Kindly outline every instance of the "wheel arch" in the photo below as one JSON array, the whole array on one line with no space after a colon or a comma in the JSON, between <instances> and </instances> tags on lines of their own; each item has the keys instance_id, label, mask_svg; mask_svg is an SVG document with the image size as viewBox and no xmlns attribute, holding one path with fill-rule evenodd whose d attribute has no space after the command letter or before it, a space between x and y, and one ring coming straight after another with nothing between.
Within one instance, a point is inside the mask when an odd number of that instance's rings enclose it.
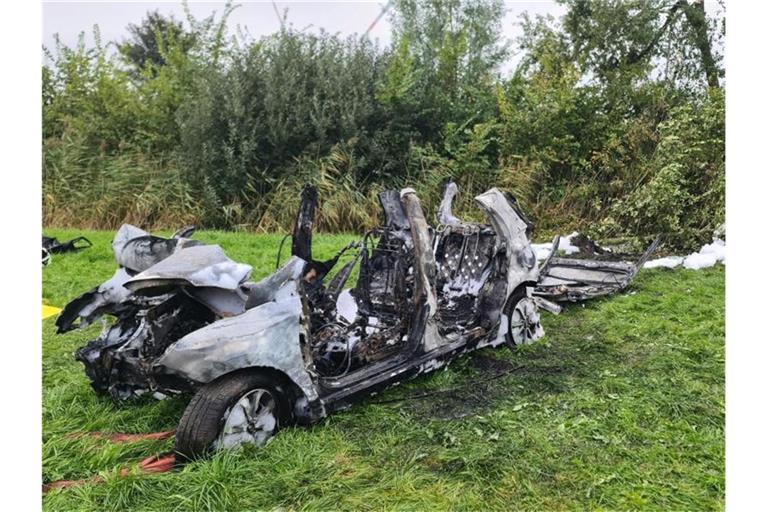
<instances>
[{"instance_id":1,"label":"wheel arch","mask_svg":"<svg viewBox=\"0 0 768 512\"><path fill-rule=\"evenodd\" d=\"M510 298L529 287L534 289L536 285L536 281L529 280L522 282L518 285L509 293L505 302L505 309L506 311L507 304Z\"/></svg>"},{"instance_id":2,"label":"wheel arch","mask_svg":"<svg viewBox=\"0 0 768 512\"><path fill-rule=\"evenodd\" d=\"M289 386L293 393L297 393L304 395L303 391L299 387L283 370L271 366L261 365L253 365L232 370L221 374L211 381L212 382L221 380L235 374L258 372L265 375L284 386Z\"/></svg>"},{"instance_id":3,"label":"wheel arch","mask_svg":"<svg viewBox=\"0 0 768 512\"><path fill-rule=\"evenodd\" d=\"M283 370L278 368L266 365L253 365L232 370L221 374L211 381L208 384L228 378L234 375L257 373L263 375L275 383L279 386L278 391L285 392L286 396L289 401L291 419L300 422L310 422L317 416L325 416L324 410L319 400L311 400L303 388Z\"/></svg>"}]
</instances>

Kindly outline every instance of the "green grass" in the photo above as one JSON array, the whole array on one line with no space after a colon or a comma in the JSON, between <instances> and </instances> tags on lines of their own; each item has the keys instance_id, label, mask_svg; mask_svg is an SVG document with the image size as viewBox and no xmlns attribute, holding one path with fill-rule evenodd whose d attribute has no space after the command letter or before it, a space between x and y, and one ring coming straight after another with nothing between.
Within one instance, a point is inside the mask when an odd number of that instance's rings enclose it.
<instances>
[{"instance_id":1,"label":"green grass","mask_svg":"<svg viewBox=\"0 0 768 512\"><path fill-rule=\"evenodd\" d=\"M104 475L106 482L50 492L43 500L47 510L182 510L343 509L648 510L722 510L724 499L724 271L722 266L702 271L643 270L627 293L569 308L559 317L543 313L547 337L534 345L512 351L506 348L483 350L453 363L448 369L390 390L312 427L285 429L267 447L220 455L167 474L117 476L118 469L173 446L171 440L123 444L66 435L82 431L150 432L174 428L185 406L186 398L118 404L94 394L72 352L99 333L100 325L62 336L54 335L54 318L43 321L43 481ZM57 256L43 272L43 301L58 306L109 277L115 268L109 244L113 233L87 232L95 246L81 253ZM271 272L281 236L201 232L195 238L221 245L233 259L253 264L255 279ZM340 235L317 237L316 254L325 257L352 238ZM459 387L457 391L424 399L382 404L374 403L425 391ZM483 380L502 368L524 367L495 381ZM66 239L79 233L51 229L50 233Z\"/></svg>"}]
</instances>

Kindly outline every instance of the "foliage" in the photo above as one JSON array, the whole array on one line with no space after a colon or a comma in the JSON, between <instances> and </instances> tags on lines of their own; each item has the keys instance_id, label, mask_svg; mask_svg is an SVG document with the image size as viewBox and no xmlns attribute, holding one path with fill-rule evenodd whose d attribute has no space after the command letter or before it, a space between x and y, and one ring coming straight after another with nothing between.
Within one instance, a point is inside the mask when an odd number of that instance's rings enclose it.
<instances>
[{"instance_id":1,"label":"foliage","mask_svg":"<svg viewBox=\"0 0 768 512\"><path fill-rule=\"evenodd\" d=\"M286 30L233 54L231 64L223 70L214 65L204 67L197 78L192 93L194 100L186 102L178 111L178 122L183 127L180 153L184 169L194 184L208 178L217 196L224 202L253 202L271 191L291 167L294 159L302 155L324 156L337 143L355 136L365 137L365 130L376 110L374 94L379 59L370 43L351 39L343 41L326 34L308 35Z\"/></svg>"},{"instance_id":2,"label":"foliage","mask_svg":"<svg viewBox=\"0 0 768 512\"><path fill-rule=\"evenodd\" d=\"M147 70L153 73L167 64L166 55L168 48L173 48L183 53L187 53L194 45L195 41L194 34L186 32L181 22L172 18L166 18L157 11L148 13L139 25L129 23L127 30L131 37L118 45L119 51L134 68L134 72L138 75Z\"/></svg>"},{"instance_id":3,"label":"foliage","mask_svg":"<svg viewBox=\"0 0 768 512\"><path fill-rule=\"evenodd\" d=\"M116 155L97 154L91 155L84 151L82 141L67 139L54 143L48 142L45 150L43 193L45 206L43 221L45 225L62 224L78 225L82 227L103 227L116 228L124 222L145 225L177 225L194 223L203 213L196 199L197 195L191 185L184 180L174 162L151 158L141 152L123 151ZM168 204L177 205L167 209Z\"/></svg>"},{"instance_id":4,"label":"foliage","mask_svg":"<svg viewBox=\"0 0 768 512\"><path fill-rule=\"evenodd\" d=\"M659 126L659 142L651 159L646 165L653 171L651 176L634 190L619 200L611 209L611 215L604 220L604 226L610 227L615 224L626 226L630 231L646 236L661 232L673 237L675 244L688 248L695 248L702 236L710 235L724 220L725 163L722 148L725 136L724 113L724 98L720 91L714 90L697 104L689 103L676 108L670 113L670 117Z\"/></svg>"},{"instance_id":5,"label":"foliage","mask_svg":"<svg viewBox=\"0 0 768 512\"><path fill-rule=\"evenodd\" d=\"M47 225L108 227L127 219L151 227L182 218L210 228L288 230L292 223L290 212L304 181L323 183L319 226L328 231L361 229L377 222L377 192L388 187L415 186L430 211L439 203L442 181L450 176L460 183L459 215L480 221L470 199L485 188L499 185L514 194L544 232L578 229L607 235L645 237L658 232L670 233L668 244L680 248L709 240L709 230L724 217L723 9L705 13L703 3L672 0L562 0L567 12L560 18L522 16L522 35L514 41L505 41L501 28L505 5L499 0L396 0L391 11L393 43L382 49L365 38L296 31L285 14L280 32L254 40L227 32L227 18L236 7L228 2L220 14L197 20L188 11L185 23L153 13L128 29L132 39L103 45L97 29L90 45L84 35L73 49L60 45L48 52L43 71L43 210Z\"/></svg>"},{"instance_id":6,"label":"foliage","mask_svg":"<svg viewBox=\"0 0 768 512\"><path fill-rule=\"evenodd\" d=\"M42 500L45 510L510 510L723 510L725 489L725 367L724 266L699 271L658 269L641 271L626 294L567 309L559 316L542 313L546 336L542 341L520 349L486 349L461 358L444 370L387 391L314 426L283 429L265 448L218 455L170 473L119 475L120 468L131 467L145 457L171 449L172 440L117 444L77 433L93 431L143 433L174 429L189 398L185 396L158 401L149 397L121 406L94 393L72 351L99 334L100 326L55 336L55 317L43 321L42 469L44 482L101 475L105 481L47 493ZM43 271L43 300L58 306L110 277L116 268L109 244L114 232L48 231L61 239L85 234L95 245L84 252L56 256ZM253 265L256 280L273 270L281 236L202 231L194 238L221 245L231 258ZM315 251L318 258L329 258L352 237L340 235L319 235ZM407 397L443 390L419 401ZM494 380L494 374L517 367L523 367ZM404 401L380 404L401 397Z\"/></svg>"},{"instance_id":7,"label":"foliage","mask_svg":"<svg viewBox=\"0 0 768 512\"><path fill-rule=\"evenodd\" d=\"M652 77L684 87L710 86L718 87L721 74L719 66L722 62L722 32L718 30L716 18L707 19L702 1L676 0L632 0L612 1L590 0L559 0L569 8L563 19L563 26L572 44L573 57L584 69L592 72L597 80L605 85L644 81Z\"/></svg>"}]
</instances>

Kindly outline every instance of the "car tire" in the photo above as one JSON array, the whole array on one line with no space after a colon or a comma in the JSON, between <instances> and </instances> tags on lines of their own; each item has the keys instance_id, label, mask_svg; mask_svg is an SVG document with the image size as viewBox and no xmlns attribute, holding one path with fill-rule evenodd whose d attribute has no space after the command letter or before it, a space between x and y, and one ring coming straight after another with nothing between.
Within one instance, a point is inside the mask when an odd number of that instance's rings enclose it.
<instances>
[{"instance_id":1,"label":"car tire","mask_svg":"<svg viewBox=\"0 0 768 512\"><path fill-rule=\"evenodd\" d=\"M232 447L226 441L224 429L228 428L237 411L248 409L242 404L248 404L258 399L267 410L272 403L273 421L267 416L268 421L261 421L271 428L263 428L253 443L245 442L240 443L262 445L288 423L291 417L291 401L286 387L272 377L257 371L240 371L220 377L199 389L186 408L177 428L174 450L180 463L202 458L219 449ZM250 435L251 417L247 416L248 433L243 429L243 436ZM243 417L247 413L239 412Z\"/></svg>"},{"instance_id":2,"label":"car tire","mask_svg":"<svg viewBox=\"0 0 768 512\"><path fill-rule=\"evenodd\" d=\"M505 316L505 321L508 322L506 327L505 340L507 344L511 349L523 344L531 343L531 341L525 340L516 340L513 336L512 320L514 311L520 301L525 300L532 300L528 298L525 285L521 287L513 292L508 299L503 311ZM538 318L538 312L534 315ZM532 340L537 338L528 338ZM543 329L540 333L543 334Z\"/></svg>"}]
</instances>

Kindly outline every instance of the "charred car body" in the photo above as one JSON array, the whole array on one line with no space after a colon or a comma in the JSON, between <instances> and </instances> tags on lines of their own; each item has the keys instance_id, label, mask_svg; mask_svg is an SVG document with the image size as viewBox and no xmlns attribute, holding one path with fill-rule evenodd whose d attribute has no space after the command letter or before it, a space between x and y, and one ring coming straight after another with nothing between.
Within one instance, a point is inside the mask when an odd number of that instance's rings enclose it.
<instances>
[{"instance_id":1,"label":"charred car body","mask_svg":"<svg viewBox=\"0 0 768 512\"><path fill-rule=\"evenodd\" d=\"M183 457L198 457L214 449L266 442L280 426L292 423L310 424L380 389L444 366L458 355L487 346L528 344L544 336L538 310L559 311L559 306L541 297L539 269L530 242L532 227L511 197L494 188L474 198L487 215L488 224L462 222L451 213L451 202L458 189L449 182L437 216L440 229L430 228L413 189L380 193L383 225L365 234L360 243L350 244L328 262L312 258L312 227L317 200L314 188L305 188L293 233L291 258L273 274L258 282L249 281L251 267L230 260L219 247L190 240L188 230L164 240L127 225L120 229L113 245L120 268L112 279L68 304L57 322L60 333L87 324L106 313L118 317L116 322L76 354L96 390L121 399L149 392L162 395L195 392L177 428L176 452ZM345 251L353 251L353 257L330 276ZM355 286L344 288L356 266L360 272Z\"/></svg>"}]
</instances>

